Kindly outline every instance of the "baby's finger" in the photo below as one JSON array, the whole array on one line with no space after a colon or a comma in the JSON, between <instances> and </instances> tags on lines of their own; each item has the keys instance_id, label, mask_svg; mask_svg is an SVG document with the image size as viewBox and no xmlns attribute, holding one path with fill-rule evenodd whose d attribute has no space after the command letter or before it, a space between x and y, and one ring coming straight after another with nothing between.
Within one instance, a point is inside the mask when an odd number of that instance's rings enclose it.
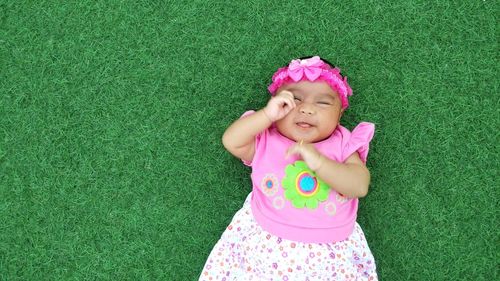
<instances>
[{"instance_id":1,"label":"baby's finger","mask_svg":"<svg viewBox=\"0 0 500 281\"><path fill-rule=\"evenodd\" d=\"M286 103L287 105L287 101L285 97L281 96L276 96L278 97L275 97L277 104L281 106L282 108Z\"/></svg>"},{"instance_id":2,"label":"baby's finger","mask_svg":"<svg viewBox=\"0 0 500 281\"><path fill-rule=\"evenodd\" d=\"M289 102L290 105L293 109L296 105L295 102L294 97L295 96L291 95L286 97Z\"/></svg>"},{"instance_id":3,"label":"baby's finger","mask_svg":"<svg viewBox=\"0 0 500 281\"><path fill-rule=\"evenodd\" d=\"M300 152L300 145L297 143L293 145L288 148L285 155L285 158L287 158L292 155L295 154L299 154Z\"/></svg>"},{"instance_id":4,"label":"baby's finger","mask_svg":"<svg viewBox=\"0 0 500 281\"><path fill-rule=\"evenodd\" d=\"M293 95L290 97L290 100L293 105L293 107L296 107L295 99Z\"/></svg>"},{"instance_id":5,"label":"baby's finger","mask_svg":"<svg viewBox=\"0 0 500 281\"><path fill-rule=\"evenodd\" d=\"M293 100L288 98L285 98L284 100L287 105L292 109L295 107L295 104Z\"/></svg>"},{"instance_id":6,"label":"baby's finger","mask_svg":"<svg viewBox=\"0 0 500 281\"><path fill-rule=\"evenodd\" d=\"M292 93L289 91L285 90L280 93L280 94L287 97L291 97L293 100L293 93Z\"/></svg>"}]
</instances>

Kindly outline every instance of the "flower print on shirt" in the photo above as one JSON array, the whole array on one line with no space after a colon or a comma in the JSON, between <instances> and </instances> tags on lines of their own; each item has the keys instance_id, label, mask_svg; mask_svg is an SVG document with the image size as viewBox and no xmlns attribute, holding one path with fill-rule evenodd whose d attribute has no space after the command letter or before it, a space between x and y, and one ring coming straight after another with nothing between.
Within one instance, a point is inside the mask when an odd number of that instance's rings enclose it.
<instances>
[{"instance_id":1,"label":"flower print on shirt","mask_svg":"<svg viewBox=\"0 0 500 281\"><path fill-rule=\"evenodd\" d=\"M295 163L287 165L285 169L285 175L282 181L282 186L285 191L284 192L285 198L289 200L295 208L302 208L306 207L310 209L317 209L319 202L326 201L330 191L330 187L324 182L318 178L314 172L310 169L304 161L296 161Z\"/></svg>"},{"instance_id":2,"label":"flower print on shirt","mask_svg":"<svg viewBox=\"0 0 500 281\"><path fill-rule=\"evenodd\" d=\"M260 186L263 193L267 196L274 196L277 192L279 188L279 183L277 177L273 174L272 173L268 173L262 178L261 182L261 186Z\"/></svg>"}]
</instances>

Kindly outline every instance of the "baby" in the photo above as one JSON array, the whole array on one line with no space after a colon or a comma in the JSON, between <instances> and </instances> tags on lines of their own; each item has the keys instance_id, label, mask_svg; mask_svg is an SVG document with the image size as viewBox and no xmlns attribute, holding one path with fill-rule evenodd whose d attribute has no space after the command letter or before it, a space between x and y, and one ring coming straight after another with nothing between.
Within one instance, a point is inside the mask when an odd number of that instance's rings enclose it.
<instances>
[{"instance_id":1,"label":"baby","mask_svg":"<svg viewBox=\"0 0 500 281\"><path fill-rule=\"evenodd\" d=\"M213 249L200 276L200 280L377 280L375 261L360 226L356 221L358 198L367 195L371 175L365 165L374 129L373 123L361 122L351 132L339 124L342 114L348 106L348 97L352 95L352 91L345 77L340 74L340 70L318 56L292 60L287 67L279 68L272 78L272 84L267 88L273 96L264 108L258 111L248 111L227 129L223 137L223 144L228 151L252 168L253 189Z\"/></svg>"}]
</instances>

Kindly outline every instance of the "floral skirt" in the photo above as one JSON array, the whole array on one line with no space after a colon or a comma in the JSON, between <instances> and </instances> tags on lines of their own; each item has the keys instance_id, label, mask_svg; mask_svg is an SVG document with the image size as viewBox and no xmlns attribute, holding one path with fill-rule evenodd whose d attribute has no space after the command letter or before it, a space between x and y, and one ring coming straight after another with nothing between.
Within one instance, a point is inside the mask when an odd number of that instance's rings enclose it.
<instances>
[{"instance_id":1,"label":"floral skirt","mask_svg":"<svg viewBox=\"0 0 500 281\"><path fill-rule=\"evenodd\" d=\"M217 243L212 250L201 273L199 280L219 280L223 281L236 280L303 280L378 280L374 258L369 248L362 229L356 221L353 233L348 238L342 241L329 243L305 243L284 239L271 234L260 227L253 217L250 204L251 192L246 199L241 209L237 212Z\"/></svg>"}]
</instances>

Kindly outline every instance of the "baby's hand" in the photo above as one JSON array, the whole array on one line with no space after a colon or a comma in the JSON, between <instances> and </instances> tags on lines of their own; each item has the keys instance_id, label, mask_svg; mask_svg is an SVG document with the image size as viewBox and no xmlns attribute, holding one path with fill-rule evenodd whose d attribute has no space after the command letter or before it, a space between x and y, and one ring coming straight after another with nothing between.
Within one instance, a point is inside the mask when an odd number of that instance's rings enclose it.
<instances>
[{"instance_id":1,"label":"baby's hand","mask_svg":"<svg viewBox=\"0 0 500 281\"><path fill-rule=\"evenodd\" d=\"M322 164L323 160L323 156L312 144L308 143L303 143L303 141L299 141L299 142L294 144L287 149L285 157L287 158L291 155L296 154L300 155L303 160L305 161L309 168L316 172Z\"/></svg>"},{"instance_id":2,"label":"baby's hand","mask_svg":"<svg viewBox=\"0 0 500 281\"><path fill-rule=\"evenodd\" d=\"M292 109L296 107L293 94L289 91L284 90L277 95L270 99L267 105L264 109L264 112L271 121L274 122L281 119L289 113Z\"/></svg>"}]
</instances>

